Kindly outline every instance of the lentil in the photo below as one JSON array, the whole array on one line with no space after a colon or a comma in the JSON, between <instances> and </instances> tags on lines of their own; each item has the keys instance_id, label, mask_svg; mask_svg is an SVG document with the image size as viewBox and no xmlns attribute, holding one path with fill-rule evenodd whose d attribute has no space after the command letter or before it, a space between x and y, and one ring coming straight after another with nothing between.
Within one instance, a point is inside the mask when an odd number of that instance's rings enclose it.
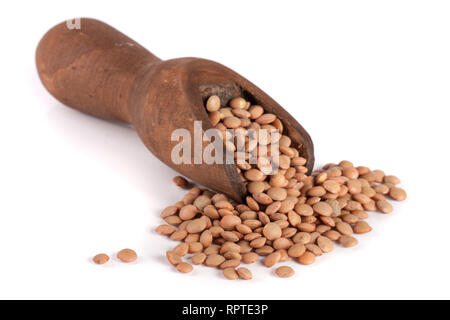
<instances>
[{"instance_id":1,"label":"lentil","mask_svg":"<svg viewBox=\"0 0 450 320\"><path fill-rule=\"evenodd\" d=\"M223 274L227 279L231 280L235 280L239 278L239 276L235 269L233 268L227 268L223 270Z\"/></svg>"},{"instance_id":2,"label":"lentil","mask_svg":"<svg viewBox=\"0 0 450 320\"><path fill-rule=\"evenodd\" d=\"M173 178L173 182L176 183L174 184L181 188L188 188L190 184L189 183L186 179L180 176L177 176Z\"/></svg>"},{"instance_id":3,"label":"lentil","mask_svg":"<svg viewBox=\"0 0 450 320\"><path fill-rule=\"evenodd\" d=\"M278 267L275 271L278 276L282 278L286 278L291 277L295 274L294 270L290 267L288 266L280 266L282 267Z\"/></svg>"},{"instance_id":4,"label":"lentil","mask_svg":"<svg viewBox=\"0 0 450 320\"><path fill-rule=\"evenodd\" d=\"M244 267L241 267L236 270L236 271L240 278L244 280L251 280L253 278L252 274L250 270Z\"/></svg>"},{"instance_id":5,"label":"lentil","mask_svg":"<svg viewBox=\"0 0 450 320\"><path fill-rule=\"evenodd\" d=\"M103 253L102 253L94 256L92 260L93 260L94 263L101 265L107 263L109 260L110 259L109 256Z\"/></svg>"},{"instance_id":6,"label":"lentil","mask_svg":"<svg viewBox=\"0 0 450 320\"><path fill-rule=\"evenodd\" d=\"M193 271L193 268L191 264L184 262L180 262L176 267L177 270L181 273L189 273Z\"/></svg>"},{"instance_id":7,"label":"lentil","mask_svg":"<svg viewBox=\"0 0 450 320\"><path fill-rule=\"evenodd\" d=\"M137 259L137 255L136 252L130 249L123 249L117 253L117 258L123 262L128 263L133 262Z\"/></svg>"}]
</instances>

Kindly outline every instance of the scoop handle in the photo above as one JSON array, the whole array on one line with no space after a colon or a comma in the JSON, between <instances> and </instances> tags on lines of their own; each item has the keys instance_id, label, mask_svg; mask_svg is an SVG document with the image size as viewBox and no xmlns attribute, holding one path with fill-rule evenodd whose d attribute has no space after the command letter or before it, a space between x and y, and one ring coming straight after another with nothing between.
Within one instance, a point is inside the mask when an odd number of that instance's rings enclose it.
<instances>
[{"instance_id":1,"label":"scoop handle","mask_svg":"<svg viewBox=\"0 0 450 320\"><path fill-rule=\"evenodd\" d=\"M122 33L101 21L85 18L72 21L60 23L45 34L38 45L36 53L36 63L40 78L47 90L58 100L64 104L83 112L109 120L117 120L130 123L128 107L128 100L132 86L135 80L153 64L160 62L161 60L137 43Z\"/></svg>"}]
</instances>

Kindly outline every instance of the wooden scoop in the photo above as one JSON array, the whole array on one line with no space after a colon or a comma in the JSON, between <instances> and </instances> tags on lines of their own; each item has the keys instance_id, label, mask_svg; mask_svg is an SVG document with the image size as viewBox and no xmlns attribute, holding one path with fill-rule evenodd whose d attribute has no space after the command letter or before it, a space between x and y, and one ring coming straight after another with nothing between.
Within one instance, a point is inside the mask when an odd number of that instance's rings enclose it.
<instances>
[{"instance_id":1,"label":"wooden scoop","mask_svg":"<svg viewBox=\"0 0 450 320\"><path fill-rule=\"evenodd\" d=\"M50 30L39 43L36 54L36 61L39 75L46 89L63 104L83 112L106 119L122 121L133 125L144 144L156 157L175 170L196 182L218 192L224 193L238 201L242 201L246 193L246 187L242 182L234 164L174 164L171 159L172 149L179 141L171 141L171 134L176 129L183 128L189 130L193 138L194 120L202 121L202 130L212 129L204 104L207 98L214 94L220 97L222 104L226 104L234 97L241 96L255 104L263 106L267 112L275 114L279 117L294 145L299 146L302 156L308 159L307 167L311 170L314 163L313 145L309 135L300 124L276 102L256 86L235 72L224 66L212 61L196 58L182 58L163 61L134 41L108 25L96 20L82 18L78 28L66 23L61 23Z\"/></svg>"}]
</instances>

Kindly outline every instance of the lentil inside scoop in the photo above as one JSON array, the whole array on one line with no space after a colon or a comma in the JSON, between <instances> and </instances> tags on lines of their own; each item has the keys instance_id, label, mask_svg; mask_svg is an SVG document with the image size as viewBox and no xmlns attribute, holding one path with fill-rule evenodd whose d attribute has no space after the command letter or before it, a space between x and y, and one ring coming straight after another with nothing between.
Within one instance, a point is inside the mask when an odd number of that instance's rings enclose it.
<instances>
[{"instance_id":1,"label":"lentil inside scoop","mask_svg":"<svg viewBox=\"0 0 450 320\"><path fill-rule=\"evenodd\" d=\"M387 200L406 200L406 192L398 186L401 180L380 170L371 170L364 166L355 167L352 162L344 160L336 164L330 163L308 175L307 160L301 154L301 145L295 145L290 137L286 134L282 120L275 115L264 111L264 106L255 105L241 97L233 98L228 105L217 96L210 96L205 106L212 123L219 132L228 148L233 142L225 130L232 128L244 133L259 135L262 129L278 130L277 135L259 139L255 144L248 135L243 138L245 145L244 163L237 163L236 169L248 191L245 203L237 203L224 195L194 187L176 204L165 209L160 215L167 222L156 229L158 233L185 244L176 246L166 257L181 272L191 272L192 265L181 261L189 258L194 265L203 264L207 266L221 269L225 279L253 279L251 270L237 267L241 264L250 265L262 257L266 266L276 268L275 274L281 277L291 277L295 271L289 266L276 267L281 262L293 260L302 265L312 265L319 256L335 251L335 245L345 248L356 246L358 241L354 236L370 232L372 228L365 220L370 212L391 213L394 207ZM264 159L250 160L259 157L262 146L270 148L271 144L279 142L280 157L278 161L270 154L266 154ZM185 179L176 178L176 184L182 187L189 184Z\"/></svg>"}]
</instances>

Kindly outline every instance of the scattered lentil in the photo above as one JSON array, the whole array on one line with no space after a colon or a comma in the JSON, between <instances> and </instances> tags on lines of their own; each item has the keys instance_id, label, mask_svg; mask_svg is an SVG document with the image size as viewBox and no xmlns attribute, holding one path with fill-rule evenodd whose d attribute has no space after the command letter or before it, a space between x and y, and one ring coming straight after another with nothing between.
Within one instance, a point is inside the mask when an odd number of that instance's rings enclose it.
<instances>
[{"instance_id":1,"label":"scattered lentil","mask_svg":"<svg viewBox=\"0 0 450 320\"><path fill-rule=\"evenodd\" d=\"M102 265L103 264L107 263L109 260L110 259L109 256L103 253L102 253L94 256L92 260L93 260L94 263Z\"/></svg>"},{"instance_id":2,"label":"scattered lentil","mask_svg":"<svg viewBox=\"0 0 450 320\"><path fill-rule=\"evenodd\" d=\"M168 236L174 241L185 241L167 253L167 258L181 272L192 272L192 265L180 261L188 253L193 253L192 263L221 268L225 277L229 279L252 279L252 273L246 268L237 268L241 263L254 264L260 256L265 256L264 265L271 267L280 262L295 258L300 264L309 265L315 262L316 257L334 250L334 241L345 247L354 247L359 241L351 235L370 232L372 228L364 221L368 216L367 211L392 212L393 208L385 197L400 201L406 199L406 191L396 186L401 182L397 177L361 166L355 168L352 162L344 160L337 164L328 164L312 173L308 173L306 158L302 156L301 147L283 132L283 123L276 115L265 112L263 107L251 103L240 97L232 99L227 107L223 105L218 96L210 96L205 105L212 123L218 130L235 129L244 134L252 128L259 140L246 140L246 162L237 166L238 172L247 188L248 193L245 204L237 204L224 195L193 187L182 201L163 210L161 217L168 223L157 228L159 234ZM270 154L265 158L259 157L256 163L249 160L259 154L260 148L278 142L280 146L279 169L272 172L272 160ZM294 269L283 265L274 272L282 278L294 275ZM260 129L279 129L279 134L268 137L261 134ZM183 188L190 183L182 177L176 177L173 181ZM237 152L232 141L224 141L230 150ZM223 133L224 140L229 136Z\"/></svg>"},{"instance_id":3,"label":"scattered lentil","mask_svg":"<svg viewBox=\"0 0 450 320\"><path fill-rule=\"evenodd\" d=\"M291 277L295 274L294 270L290 267L288 266L280 266L282 267L278 267L275 271L278 276L282 278L286 278Z\"/></svg>"},{"instance_id":4,"label":"scattered lentil","mask_svg":"<svg viewBox=\"0 0 450 320\"><path fill-rule=\"evenodd\" d=\"M118 259L126 263L134 262L137 258L137 256L136 252L130 249L124 249L120 251L117 254Z\"/></svg>"}]
</instances>

